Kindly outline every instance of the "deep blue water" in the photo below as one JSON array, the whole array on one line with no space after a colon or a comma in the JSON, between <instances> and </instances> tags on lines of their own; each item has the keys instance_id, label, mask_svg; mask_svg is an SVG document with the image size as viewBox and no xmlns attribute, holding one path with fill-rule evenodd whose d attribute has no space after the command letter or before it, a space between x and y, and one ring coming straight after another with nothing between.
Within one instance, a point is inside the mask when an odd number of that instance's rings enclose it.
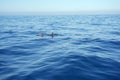
<instances>
[{"instance_id":1,"label":"deep blue water","mask_svg":"<svg viewBox=\"0 0 120 80\"><path fill-rule=\"evenodd\" d=\"M61 16L63 15L57 16L59 15L44 16L40 15L42 16L0 16L0 80L120 80L120 15L75 15L69 15ZM56 34L54 38L52 38L49 36L52 32ZM36 35L40 34L42 33L47 35L47 36L42 37Z\"/></svg>"}]
</instances>

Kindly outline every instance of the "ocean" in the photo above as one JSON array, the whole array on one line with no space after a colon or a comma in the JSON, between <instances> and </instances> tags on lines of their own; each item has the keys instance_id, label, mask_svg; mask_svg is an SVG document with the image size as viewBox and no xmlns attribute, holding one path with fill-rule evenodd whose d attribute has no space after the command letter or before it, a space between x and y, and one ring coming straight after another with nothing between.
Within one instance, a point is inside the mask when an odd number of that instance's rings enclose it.
<instances>
[{"instance_id":1,"label":"ocean","mask_svg":"<svg viewBox=\"0 0 120 80\"><path fill-rule=\"evenodd\" d=\"M110 14L112 15L54 15L24 16L0 16L0 80L120 80L120 15L114 14L115 15ZM50 37L51 33L55 33L54 37ZM44 34L44 36L38 36L42 34Z\"/></svg>"}]
</instances>

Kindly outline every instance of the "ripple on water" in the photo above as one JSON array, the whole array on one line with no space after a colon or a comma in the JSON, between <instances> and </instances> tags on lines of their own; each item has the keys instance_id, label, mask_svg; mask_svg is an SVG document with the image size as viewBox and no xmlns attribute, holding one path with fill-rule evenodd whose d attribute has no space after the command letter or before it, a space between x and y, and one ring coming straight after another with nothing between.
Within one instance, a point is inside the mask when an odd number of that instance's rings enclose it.
<instances>
[{"instance_id":1,"label":"ripple on water","mask_svg":"<svg viewBox=\"0 0 120 80\"><path fill-rule=\"evenodd\" d=\"M79 16L74 16L71 15L67 16L12 16L0 17L0 34L1 32L0 41L0 80L120 80L120 45L119 32L118 30L120 29L119 25L120 20L119 15L108 15L110 16L105 15ZM54 38L52 38L48 35L52 33L52 32L56 34ZM36 36L42 33L47 35L43 37Z\"/></svg>"}]
</instances>

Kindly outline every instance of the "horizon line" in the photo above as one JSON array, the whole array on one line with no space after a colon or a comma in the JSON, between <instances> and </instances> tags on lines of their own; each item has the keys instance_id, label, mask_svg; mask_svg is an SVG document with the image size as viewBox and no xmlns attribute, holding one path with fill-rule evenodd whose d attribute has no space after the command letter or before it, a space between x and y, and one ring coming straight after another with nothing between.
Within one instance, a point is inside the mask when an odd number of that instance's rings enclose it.
<instances>
[{"instance_id":1,"label":"horizon line","mask_svg":"<svg viewBox=\"0 0 120 80\"><path fill-rule=\"evenodd\" d=\"M55 11L41 12L36 12L38 11L34 12L30 11L26 12L28 11L24 12L21 11L17 12L0 12L0 15L87 15L92 14L90 15L94 14L92 15L97 14L120 14L120 11Z\"/></svg>"}]
</instances>

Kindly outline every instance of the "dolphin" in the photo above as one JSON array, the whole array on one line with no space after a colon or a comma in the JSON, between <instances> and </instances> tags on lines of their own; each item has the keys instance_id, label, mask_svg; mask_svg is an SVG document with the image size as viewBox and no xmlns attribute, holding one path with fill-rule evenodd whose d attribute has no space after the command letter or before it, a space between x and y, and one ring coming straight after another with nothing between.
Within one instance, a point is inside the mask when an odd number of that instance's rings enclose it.
<instances>
[{"instance_id":1,"label":"dolphin","mask_svg":"<svg viewBox=\"0 0 120 80\"><path fill-rule=\"evenodd\" d=\"M37 35L37 36L44 37L45 35L48 36L52 36L50 37L54 38L55 35L57 35L52 32L51 34L44 34L42 33Z\"/></svg>"}]
</instances>

